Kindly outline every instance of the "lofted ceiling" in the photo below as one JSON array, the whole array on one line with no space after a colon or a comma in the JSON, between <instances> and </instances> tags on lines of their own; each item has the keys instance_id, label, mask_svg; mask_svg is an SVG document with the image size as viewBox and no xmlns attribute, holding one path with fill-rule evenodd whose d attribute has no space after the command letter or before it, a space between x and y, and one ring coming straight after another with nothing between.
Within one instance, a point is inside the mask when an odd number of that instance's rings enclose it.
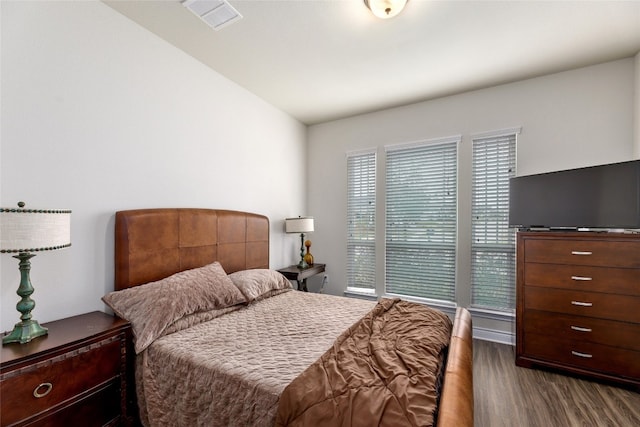
<instances>
[{"instance_id":1,"label":"lofted ceiling","mask_svg":"<svg viewBox=\"0 0 640 427\"><path fill-rule=\"evenodd\" d=\"M229 2L244 18L217 31L213 30L176 0L113 1L103 0L106 4L261 98L306 124L312 124L594 64L632 56L640 52L640 1L453 1L410 0L398 16L384 21L374 17L361 0L238 0Z\"/></svg>"}]
</instances>

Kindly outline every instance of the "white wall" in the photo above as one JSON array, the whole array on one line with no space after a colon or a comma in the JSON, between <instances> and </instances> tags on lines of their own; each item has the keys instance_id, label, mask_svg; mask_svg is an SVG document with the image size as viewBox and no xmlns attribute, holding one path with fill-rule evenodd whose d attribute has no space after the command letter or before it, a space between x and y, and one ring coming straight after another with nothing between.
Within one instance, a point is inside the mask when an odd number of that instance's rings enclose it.
<instances>
[{"instance_id":1,"label":"white wall","mask_svg":"<svg viewBox=\"0 0 640 427\"><path fill-rule=\"evenodd\" d=\"M457 278L457 301L464 306L469 305L470 255L471 134L522 126L522 133L518 136L517 165L519 175L628 160L633 158L634 59L631 58L575 70L401 107L312 126L309 130L308 212L315 216L316 231L312 236L315 261L327 263L330 282L327 291L340 295L345 289L346 265L346 151L377 147L379 165L384 161L383 145L423 140L462 134L463 138L459 150L459 230ZM381 192L384 181L378 178L378 221L384 221ZM476 326L509 330L512 325L480 321ZM383 234L379 233L377 250L382 251ZM383 269L378 267L378 281L383 280Z\"/></svg>"},{"instance_id":2,"label":"white wall","mask_svg":"<svg viewBox=\"0 0 640 427\"><path fill-rule=\"evenodd\" d=\"M155 36L100 2L2 2L1 43L1 94L0 199L2 207L11 207L23 199L30 208L72 208L72 248L41 253L33 259L31 277L35 290L34 318L42 322L105 308L99 298L113 288L113 234L115 210L152 207L202 207L252 211L267 215L271 221L271 266L277 268L294 262L297 252L296 240L283 233L283 218L305 213L305 191L306 127ZM20 317L15 308L19 275L17 261L4 253L1 257L1 330L10 330Z\"/></svg>"}]
</instances>

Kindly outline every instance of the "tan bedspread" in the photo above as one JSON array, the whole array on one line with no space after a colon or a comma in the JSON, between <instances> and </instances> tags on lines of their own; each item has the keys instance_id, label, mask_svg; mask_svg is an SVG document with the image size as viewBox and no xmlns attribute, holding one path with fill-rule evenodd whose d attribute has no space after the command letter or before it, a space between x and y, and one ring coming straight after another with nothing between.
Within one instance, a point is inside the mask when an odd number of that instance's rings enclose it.
<instances>
[{"instance_id":1,"label":"tan bedspread","mask_svg":"<svg viewBox=\"0 0 640 427\"><path fill-rule=\"evenodd\" d=\"M448 317L442 313L425 306L398 300L384 300L364 318L340 336L334 346L289 385L285 389L281 397L275 426L325 426L329 427L348 426L387 426L391 427L410 426L433 426L437 400L437 377L444 360L444 350L448 345L452 326Z\"/></svg>"},{"instance_id":2,"label":"tan bedspread","mask_svg":"<svg viewBox=\"0 0 640 427\"><path fill-rule=\"evenodd\" d=\"M136 379L142 422L148 426L273 426L279 397L285 387L324 353L341 333L370 311L376 302L291 291L258 302L247 307L157 339L150 347L138 356Z\"/></svg>"}]
</instances>

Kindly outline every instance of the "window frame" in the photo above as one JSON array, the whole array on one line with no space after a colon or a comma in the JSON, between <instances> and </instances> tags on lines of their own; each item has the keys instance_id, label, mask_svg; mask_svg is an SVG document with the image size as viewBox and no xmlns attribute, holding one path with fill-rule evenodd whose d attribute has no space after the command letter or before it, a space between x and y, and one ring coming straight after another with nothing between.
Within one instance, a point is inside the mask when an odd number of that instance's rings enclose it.
<instances>
[{"instance_id":1,"label":"window frame","mask_svg":"<svg viewBox=\"0 0 640 427\"><path fill-rule=\"evenodd\" d=\"M368 295L376 295L376 230L377 182L378 167L377 150L376 148L346 152L347 164L347 229L346 292L351 293L360 293ZM365 235L365 239L354 238L354 230L352 226L356 220L351 216L359 213L361 215L370 217L369 225L362 230ZM364 181L362 192L370 194L362 196L365 201L364 206L359 202L354 205L352 195L354 183L352 177L357 172L360 181ZM351 173L352 160L357 158L374 163L371 165L365 165L368 170L365 176L362 170ZM371 254L362 256L363 261L356 266L357 249L360 245L368 249ZM372 281L369 286L356 286L356 276L365 276L364 282ZM367 203L367 198L373 202Z\"/></svg>"},{"instance_id":2,"label":"window frame","mask_svg":"<svg viewBox=\"0 0 640 427\"><path fill-rule=\"evenodd\" d=\"M457 240L459 231L458 211L460 146L462 139L461 135L453 136L385 146L385 181L384 210L385 214L384 225L384 295L401 297L444 307L456 307L456 285L458 254ZM448 208L453 210L446 213L450 218L446 230L438 229L431 233L423 231L422 236L414 232L411 240L398 241L401 226L391 225L397 218L391 213L392 209L403 210L403 205L393 205L394 192L404 184L390 182L400 170L392 171L394 160L403 160L409 165L411 161L410 156L422 150L419 154L425 156L434 155L453 154L446 162L442 162L442 168L448 168L449 176L449 194L445 190L438 196L447 198L451 203ZM403 286L418 288L417 280L424 281L424 277L437 277L435 270L443 265L433 266L412 264L412 267L402 266L402 248L406 253L427 253L436 249L439 253L444 247L450 252L445 259L449 261L444 280L433 280L440 283L428 285L432 290L427 292L406 293L407 288L403 289L389 282L403 280L413 284ZM433 217L425 216L421 207L412 208L406 205L408 209L407 214L416 215L414 225L421 216L423 221L433 221ZM431 172L439 166L437 161L426 165L415 165L420 173ZM426 173L422 188L415 187L417 191L426 191L429 185L433 186L438 179L430 179ZM404 160L394 158L404 151L406 156ZM425 276L421 271L430 271L430 275ZM395 260L391 259L397 253L399 258ZM438 289L437 293L433 293L433 289Z\"/></svg>"},{"instance_id":3,"label":"window frame","mask_svg":"<svg viewBox=\"0 0 640 427\"><path fill-rule=\"evenodd\" d=\"M516 176L517 160L517 140L522 128L518 127L472 135L471 213L470 260L470 309L498 316L515 316L516 242L516 230L508 226L509 202L509 178ZM493 159L491 179L495 185L479 190L480 180L477 169L479 162L476 156L482 146L483 151L487 152L487 144L495 144L491 147ZM502 267L492 263L492 271L482 276L479 272L482 265L477 262L480 256L494 253L502 260ZM486 207L489 203L498 206L491 215ZM477 243L481 236L478 227L484 229L484 238L482 243ZM479 198L484 198L485 210L479 209ZM491 297L486 295L494 292L498 297L491 303ZM485 177L489 176L486 170L481 172ZM486 168L487 158L483 160ZM506 156L506 164L502 161ZM478 221L481 216L485 220ZM508 145L505 152L504 144Z\"/></svg>"}]
</instances>

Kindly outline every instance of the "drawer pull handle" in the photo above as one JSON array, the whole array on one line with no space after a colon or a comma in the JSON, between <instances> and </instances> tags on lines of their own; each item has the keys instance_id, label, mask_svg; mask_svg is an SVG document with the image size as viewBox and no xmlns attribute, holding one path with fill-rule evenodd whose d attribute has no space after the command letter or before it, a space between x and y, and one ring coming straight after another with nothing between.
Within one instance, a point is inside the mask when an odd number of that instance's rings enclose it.
<instances>
[{"instance_id":1,"label":"drawer pull handle","mask_svg":"<svg viewBox=\"0 0 640 427\"><path fill-rule=\"evenodd\" d=\"M575 276L571 276L571 279L575 281L591 281L592 279L591 277Z\"/></svg>"},{"instance_id":2,"label":"drawer pull handle","mask_svg":"<svg viewBox=\"0 0 640 427\"><path fill-rule=\"evenodd\" d=\"M571 353L575 356L585 358L592 358L593 356L591 354L578 352L576 351L572 351Z\"/></svg>"},{"instance_id":3,"label":"drawer pull handle","mask_svg":"<svg viewBox=\"0 0 640 427\"><path fill-rule=\"evenodd\" d=\"M52 384L47 382L48 383L42 383L35 388L33 392L34 397L38 398L42 398L50 393L53 387L53 385ZM39 392L41 388L45 390L43 392Z\"/></svg>"},{"instance_id":4,"label":"drawer pull handle","mask_svg":"<svg viewBox=\"0 0 640 427\"><path fill-rule=\"evenodd\" d=\"M574 255L585 256L592 255L592 252L588 251L572 251L571 254Z\"/></svg>"},{"instance_id":5,"label":"drawer pull handle","mask_svg":"<svg viewBox=\"0 0 640 427\"><path fill-rule=\"evenodd\" d=\"M582 332L592 332L592 329L590 328L586 328L572 325L571 328L572 330Z\"/></svg>"},{"instance_id":6,"label":"drawer pull handle","mask_svg":"<svg viewBox=\"0 0 640 427\"><path fill-rule=\"evenodd\" d=\"M594 304L590 302L589 302L571 301L571 304L577 306L591 307Z\"/></svg>"}]
</instances>

